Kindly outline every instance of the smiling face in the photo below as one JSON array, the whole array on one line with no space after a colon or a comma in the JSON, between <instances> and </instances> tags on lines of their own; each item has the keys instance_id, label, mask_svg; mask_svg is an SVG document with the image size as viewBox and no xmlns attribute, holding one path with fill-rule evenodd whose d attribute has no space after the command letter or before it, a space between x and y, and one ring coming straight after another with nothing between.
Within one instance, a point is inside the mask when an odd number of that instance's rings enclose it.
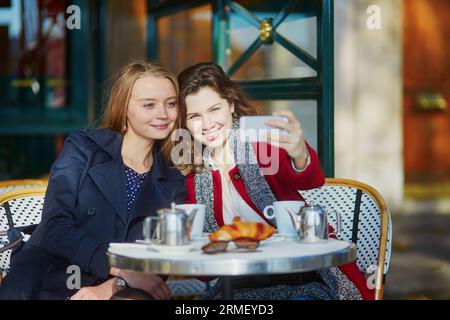
<instances>
[{"instance_id":1,"label":"smiling face","mask_svg":"<svg viewBox=\"0 0 450 320\"><path fill-rule=\"evenodd\" d=\"M233 125L233 119L232 115L234 111L234 106L230 106L227 100L222 98L216 91L208 87L203 87L198 92L186 96L185 102L186 108L186 126L196 141L200 142L211 149L223 146L227 140L229 131Z\"/></svg>"},{"instance_id":2,"label":"smiling face","mask_svg":"<svg viewBox=\"0 0 450 320\"><path fill-rule=\"evenodd\" d=\"M178 115L177 106L177 95L176 90L173 84L169 79L150 76L146 76L136 80L133 86L127 110L127 134L131 133L143 138L153 140L157 140L166 138L172 130Z\"/></svg>"}]
</instances>

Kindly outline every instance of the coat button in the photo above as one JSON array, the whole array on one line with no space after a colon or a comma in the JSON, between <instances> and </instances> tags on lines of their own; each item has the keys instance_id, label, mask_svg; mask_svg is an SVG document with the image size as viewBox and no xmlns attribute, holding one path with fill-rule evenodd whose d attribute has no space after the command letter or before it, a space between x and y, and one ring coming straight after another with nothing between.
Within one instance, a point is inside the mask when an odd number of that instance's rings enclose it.
<instances>
[{"instance_id":1,"label":"coat button","mask_svg":"<svg viewBox=\"0 0 450 320\"><path fill-rule=\"evenodd\" d=\"M95 215L96 211L96 209L94 208L89 208L87 212L89 216L91 216Z\"/></svg>"},{"instance_id":2,"label":"coat button","mask_svg":"<svg viewBox=\"0 0 450 320\"><path fill-rule=\"evenodd\" d=\"M239 173L234 173L233 176L234 180L240 180L241 178L241 177Z\"/></svg>"},{"instance_id":3,"label":"coat button","mask_svg":"<svg viewBox=\"0 0 450 320\"><path fill-rule=\"evenodd\" d=\"M52 272L54 268L53 265L52 266L51 264L47 266L47 273L51 273Z\"/></svg>"}]
</instances>

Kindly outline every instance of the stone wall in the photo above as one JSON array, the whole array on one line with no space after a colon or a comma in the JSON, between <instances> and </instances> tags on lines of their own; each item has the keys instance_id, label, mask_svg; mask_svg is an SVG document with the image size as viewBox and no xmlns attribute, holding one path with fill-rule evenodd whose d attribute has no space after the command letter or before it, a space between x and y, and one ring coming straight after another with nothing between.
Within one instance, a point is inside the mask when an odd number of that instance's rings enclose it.
<instances>
[{"instance_id":1,"label":"stone wall","mask_svg":"<svg viewBox=\"0 0 450 320\"><path fill-rule=\"evenodd\" d=\"M396 210L403 204L403 144L402 109L402 0L335 0L335 171L336 177L350 178L364 182L376 188L383 196L391 209ZM366 10L373 4L381 9L381 29L370 30L367 26L367 20L370 16Z\"/></svg>"}]
</instances>

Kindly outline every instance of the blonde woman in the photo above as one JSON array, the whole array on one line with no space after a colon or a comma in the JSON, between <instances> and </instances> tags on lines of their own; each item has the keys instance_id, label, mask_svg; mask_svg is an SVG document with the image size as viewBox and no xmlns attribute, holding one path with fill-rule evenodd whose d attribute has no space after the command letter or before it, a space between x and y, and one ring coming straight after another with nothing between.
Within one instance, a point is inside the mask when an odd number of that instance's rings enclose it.
<instances>
[{"instance_id":1,"label":"blonde woman","mask_svg":"<svg viewBox=\"0 0 450 320\"><path fill-rule=\"evenodd\" d=\"M171 201L182 203L185 197L185 179L171 164L169 158L172 147L169 137L175 126L178 115L177 95L178 91L176 78L160 67L146 62L135 62L126 66L118 73L111 92L102 128L91 130L85 129L76 131L67 138L62 153L52 167L41 223L28 242L12 255L11 270L0 287L0 299L109 299L120 290L127 286L145 292L154 299L169 299L170 292L163 278L154 274L146 274L110 268L106 254L109 242L131 242L141 238L143 221L147 216L154 215L157 209L170 206ZM81 276L80 287L76 289L75 272L78 268Z\"/></svg>"}]
</instances>

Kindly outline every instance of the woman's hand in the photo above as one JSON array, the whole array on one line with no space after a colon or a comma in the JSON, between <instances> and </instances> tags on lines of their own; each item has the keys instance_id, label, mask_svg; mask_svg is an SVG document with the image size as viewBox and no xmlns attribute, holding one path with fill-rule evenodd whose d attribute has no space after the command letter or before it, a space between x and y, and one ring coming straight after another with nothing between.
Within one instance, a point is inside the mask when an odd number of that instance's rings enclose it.
<instances>
[{"instance_id":1,"label":"woman's hand","mask_svg":"<svg viewBox=\"0 0 450 320\"><path fill-rule=\"evenodd\" d=\"M115 284L115 279L111 279L97 286L87 287L81 288L77 293L70 298L70 300L109 300L117 291Z\"/></svg>"},{"instance_id":2,"label":"woman's hand","mask_svg":"<svg viewBox=\"0 0 450 320\"><path fill-rule=\"evenodd\" d=\"M142 290L152 296L156 300L167 300L170 298L171 294L170 290L167 286L162 278L154 274L145 273L127 270L122 270L119 272L119 276L124 279L127 283L129 287Z\"/></svg>"},{"instance_id":3,"label":"woman's hand","mask_svg":"<svg viewBox=\"0 0 450 320\"><path fill-rule=\"evenodd\" d=\"M285 149L294 162L296 167L301 170L305 168L309 154L304 138L303 130L300 122L291 111L284 111L274 112L273 115L286 117L289 121L267 121L266 124L272 127L282 129L287 131L287 134L283 134L275 137L267 134L267 141L274 146Z\"/></svg>"}]
</instances>

